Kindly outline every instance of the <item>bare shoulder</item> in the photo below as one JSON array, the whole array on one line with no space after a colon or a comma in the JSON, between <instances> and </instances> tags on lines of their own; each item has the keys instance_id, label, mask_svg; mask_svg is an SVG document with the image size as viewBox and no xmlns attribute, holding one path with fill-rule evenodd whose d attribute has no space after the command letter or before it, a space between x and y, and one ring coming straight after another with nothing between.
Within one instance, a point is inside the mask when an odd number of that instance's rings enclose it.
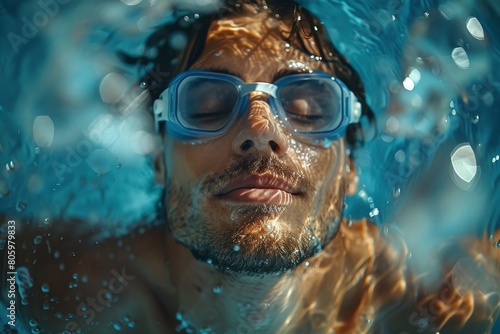
<instances>
[{"instance_id":1,"label":"bare shoulder","mask_svg":"<svg viewBox=\"0 0 500 334\"><path fill-rule=\"evenodd\" d=\"M154 289L150 285L151 270L161 264L161 235L157 229L143 229L125 237L96 241L91 232L77 238L72 236L70 224L65 228L47 228L43 226L32 225L17 234L18 251L16 257L18 287L16 305L19 322L37 327L50 333L76 333L80 332L85 333L90 330L132 332L140 329L149 330L152 334L158 329L140 327L148 322L139 320L159 317L159 312L154 310ZM161 323L156 326L163 329Z\"/></svg>"}]
</instances>

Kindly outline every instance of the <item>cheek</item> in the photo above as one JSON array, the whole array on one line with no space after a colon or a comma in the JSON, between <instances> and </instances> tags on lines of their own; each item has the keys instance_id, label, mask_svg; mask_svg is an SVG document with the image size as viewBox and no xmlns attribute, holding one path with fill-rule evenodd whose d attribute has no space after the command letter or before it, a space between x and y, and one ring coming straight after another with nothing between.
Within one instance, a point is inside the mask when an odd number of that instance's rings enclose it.
<instances>
[{"instance_id":1,"label":"cheek","mask_svg":"<svg viewBox=\"0 0 500 334\"><path fill-rule=\"evenodd\" d=\"M192 144L188 142L173 141L167 145L166 150L166 157L165 155L167 177L174 182L189 183L197 183L205 175L214 171L219 171L226 167L227 155L227 149L221 146L219 141L210 140L206 142Z\"/></svg>"},{"instance_id":2,"label":"cheek","mask_svg":"<svg viewBox=\"0 0 500 334\"><path fill-rule=\"evenodd\" d=\"M302 171L304 176L315 183L318 191L322 192L324 188L334 188L339 183L343 176L345 171L345 158L343 154L343 144L340 142L333 143L331 147L327 148L312 146L294 140L290 140L289 147L293 162L298 170Z\"/></svg>"},{"instance_id":3,"label":"cheek","mask_svg":"<svg viewBox=\"0 0 500 334\"><path fill-rule=\"evenodd\" d=\"M342 143L335 143L332 147L328 148L317 157L315 163L310 170L312 180L316 183L317 189L316 197L314 200L316 211L318 213L326 219L329 215L337 215L341 212L344 199L344 191L343 187L345 170L345 158Z\"/></svg>"}]
</instances>

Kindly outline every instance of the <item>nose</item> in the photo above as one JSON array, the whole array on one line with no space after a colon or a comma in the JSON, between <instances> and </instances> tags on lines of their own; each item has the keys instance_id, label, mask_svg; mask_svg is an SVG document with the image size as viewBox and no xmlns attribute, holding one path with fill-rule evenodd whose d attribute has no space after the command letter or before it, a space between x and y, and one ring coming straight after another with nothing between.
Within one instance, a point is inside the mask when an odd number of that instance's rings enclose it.
<instances>
[{"instance_id":1,"label":"nose","mask_svg":"<svg viewBox=\"0 0 500 334\"><path fill-rule=\"evenodd\" d=\"M251 154L269 155L274 154L281 156L287 152L288 148L288 141L278 121L276 120L266 99L267 94L257 94L258 95L251 96L248 108L242 120L242 128L233 140L232 147L233 152L237 155L244 156Z\"/></svg>"}]
</instances>

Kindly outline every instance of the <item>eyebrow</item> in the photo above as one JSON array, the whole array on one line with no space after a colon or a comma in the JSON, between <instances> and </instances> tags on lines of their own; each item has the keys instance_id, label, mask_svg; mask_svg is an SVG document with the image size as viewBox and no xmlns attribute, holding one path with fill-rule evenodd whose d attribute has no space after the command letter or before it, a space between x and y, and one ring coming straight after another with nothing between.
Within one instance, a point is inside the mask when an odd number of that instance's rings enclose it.
<instances>
[{"instance_id":1,"label":"eyebrow","mask_svg":"<svg viewBox=\"0 0 500 334\"><path fill-rule=\"evenodd\" d=\"M304 72L298 69L282 69L278 71L273 75L271 82L274 82L280 78L289 75L299 74L304 73ZM205 68L204 70L211 72L213 72L230 75L236 77L241 78L241 75L230 70L225 68L219 67L214 67L210 68Z\"/></svg>"}]
</instances>

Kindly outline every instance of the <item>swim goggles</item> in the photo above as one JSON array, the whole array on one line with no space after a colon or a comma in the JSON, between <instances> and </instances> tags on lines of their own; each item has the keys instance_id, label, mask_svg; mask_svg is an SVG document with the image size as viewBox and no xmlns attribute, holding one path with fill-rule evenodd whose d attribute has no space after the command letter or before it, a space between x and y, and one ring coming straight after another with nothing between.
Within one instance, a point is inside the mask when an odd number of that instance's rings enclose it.
<instances>
[{"instance_id":1,"label":"swim goggles","mask_svg":"<svg viewBox=\"0 0 500 334\"><path fill-rule=\"evenodd\" d=\"M273 83L256 82L247 84L239 78L229 74L199 70L188 70L177 75L154 103L155 126L158 132L161 123L166 122L169 135L180 140L191 140L212 138L224 134L240 116L246 112L249 101L248 94L255 91L268 94L268 103L276 118L290 129L296 135L318 141L325 140L335 140L343 136L348 125L359 122L361 114L361 105L355 96L343 82L329 74L322 72L292 74L281 77Z\"/></svg>"}]
</instances>

